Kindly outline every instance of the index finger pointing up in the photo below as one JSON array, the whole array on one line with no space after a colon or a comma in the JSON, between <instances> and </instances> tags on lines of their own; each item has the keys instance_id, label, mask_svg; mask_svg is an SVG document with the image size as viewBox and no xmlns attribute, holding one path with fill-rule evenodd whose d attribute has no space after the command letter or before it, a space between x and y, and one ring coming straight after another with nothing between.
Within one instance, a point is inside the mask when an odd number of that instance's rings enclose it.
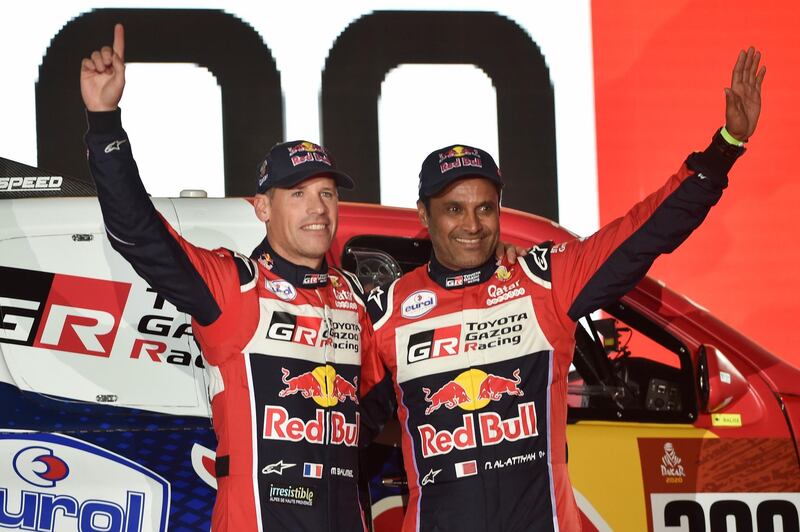
<instances>
[{"instance_id":1,"label":"index finger pointing up","mask_svg":"<svg viewBox=\"0 0 800 532\"><path fill-rule=\"evenodd\" d=\"M115 54L119 56L120 59L124 61L124 50L125 46L124 39L124 30L123 25L119 23L115 25L114 31L113 50Z\"/></svg>"}]
</instances>

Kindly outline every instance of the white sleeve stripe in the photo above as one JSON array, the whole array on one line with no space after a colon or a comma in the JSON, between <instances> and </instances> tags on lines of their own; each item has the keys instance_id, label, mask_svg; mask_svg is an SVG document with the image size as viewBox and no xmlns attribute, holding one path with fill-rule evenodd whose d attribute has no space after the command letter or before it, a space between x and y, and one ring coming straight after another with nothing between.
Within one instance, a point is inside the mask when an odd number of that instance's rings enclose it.
<instances>
[{"instance_id":1,"label":"white sleeve stripe","mask_svg":"<svg viewBox=\"0 0 800 532\"><path fill-rule=\"evenodd\" d=\"M363 289L360 283L356 277L351 273L345 270L341 270L337 268L333 268L335 272L341 273L343 277L347 283L351 293L353 294L355 300L362 308L366 308L365 302L361 298L358 294L363 293ZM359 291L353 290L353 284L357 284Z\"/></svg>"},{"instance_id":2,"label":"white sleeve stripe","mask_svg":"<svg viewBox=\"0 0 800 532\"><path fill-rule=\"evenodd\" d=\"M255 288L257 281L259 277L259 273L258 269L249 258L246 259L249 266L248 268L253 275L253 279L244 285L240 285L240 292L243 293Z\"/></svg>"},{"instance_id":3,"label":"white sleeve stripe","mask_svg":"<svg viewBox=\"0 0 800 532\"><path fill-rule=\"evenodd\" d=\"M396 285L400 279L397 279L390 285L387 291L386 311L383 315L377 322L373 324L373 330L376 331L380 329L388 320L392 316L393 310L393 295L394 289Z\"/></svg>"},{"instance_id":4,"label":"white sleeve stripe","mask_svg":"<svg viewBox=\"0 0 800 532\"><path fill-rule=\"evenodd\" d=\"M545 280L534 274L530 269L524 259L525 258L519 257L518 261L526 275L535 283L541 286L546 289L551 290L551 282Z\"/></svg>"},{"instance_id":5,"label":"white sleeve stripe","mask_svg":"<svg viewBox=\"0 0 800 532\"><path fill-rule=\"evenodd\" d=\"M115 240L123 244L131 246L135 246L137 244L123 240L112 233L107 226L104 226L105 230L106 230L107 234Z\"/></svg>"}]
</instances>

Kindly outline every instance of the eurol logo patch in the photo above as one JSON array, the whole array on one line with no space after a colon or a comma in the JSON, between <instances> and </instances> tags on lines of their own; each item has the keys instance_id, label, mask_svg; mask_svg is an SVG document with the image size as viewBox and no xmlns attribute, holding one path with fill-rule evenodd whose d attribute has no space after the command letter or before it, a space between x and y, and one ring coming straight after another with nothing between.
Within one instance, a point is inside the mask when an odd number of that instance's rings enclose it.
<instances>
[{"instance_id":1,"label":"eurol logo patch","mask_svg":"<svg viewBox=\"0 0 800 532\"><path fill-rule=\"evenodd\" d=\"M17 529L47 532L58 531L127 532L166 531L168 527L170 485L165 479L139 464L102 448L77 439L61 435L12 432L0 432L0 529Z\"/></svg>"},{"instance_id":2,"label":"eurol logo patch","mask_svg":"<svg viewBox=\"0 0 800 532\"><path fill-rule=\"evenodd\" d=\"M429 290L420 290L413 293L406 298L401 305L401 314L404 318L413 319L418 318L426 314L436 307L437 303L437 298L435 293Z\"/></svg>"}]
</instances>

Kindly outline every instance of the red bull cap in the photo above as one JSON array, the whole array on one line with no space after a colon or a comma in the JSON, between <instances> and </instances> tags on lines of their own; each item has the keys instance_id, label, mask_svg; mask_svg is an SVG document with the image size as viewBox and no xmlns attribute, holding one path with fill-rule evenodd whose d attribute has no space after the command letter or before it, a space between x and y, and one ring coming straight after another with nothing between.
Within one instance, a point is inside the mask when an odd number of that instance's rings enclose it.
<instances>
[{"instance_id":1,"label":"red bull cap","mask_svg":"<svg viewBox=\"0 0 800 532\"><path fill-rule=\"evenodd\" d=\"M279 188L289 188L309 178L326 175L334 179L338 187L349 189L354 188L354 183L351 177L336 168L334 160L328 151L323 147L308 141L296 140L274 145L258 167L257 192L261 194L274 187Z\"/></svg>"},{"instance_id":2,"label":"red bull cap","mask_svg":"<svg viewBox=\"0 0 800 532\"><path fill-rule=\"evenodd\" d=\"M469 146L457 144L435 150L428 155L423 162L419 176L419 198L424 199L436 195L448 185L456 180L473 177L479 177L487 179L496 185L498 193L503 186L500 170L491 155L483 150Z\"/></svg>"}]
</instances>

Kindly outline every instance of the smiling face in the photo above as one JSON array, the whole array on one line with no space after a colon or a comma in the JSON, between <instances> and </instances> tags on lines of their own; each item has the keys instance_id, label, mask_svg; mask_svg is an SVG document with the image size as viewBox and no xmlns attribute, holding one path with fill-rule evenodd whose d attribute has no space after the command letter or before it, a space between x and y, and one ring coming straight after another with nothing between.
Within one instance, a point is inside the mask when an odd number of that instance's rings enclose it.
<instances>
[{"instance_id":1,"label":"smiling face","mask_svg":"<svg viewBox=\"0 0 800 532\"><path fill-rule=\"evenodd\" d=\"M267 224L267 239L275 252L292 263L318 269L325 254L329 249L337 228L338 218L338 194L335 182L332 178L323 175L307 179L290 188L273 188L266 194L257 194L254 204L257 216Z\"/></svg>"},{"instance_id":2,"label":"smiling face","mask_svg":"<svg viewBox=\"0 0 800 532\"><path fill-rule=\"evenodd\" d=\"M430 198L430 206L427 210L421 201L417 204L421 223L428 229L437 260L444 266L453 270L457 270L477 267L485 263L493 254L499 238L499 197L497 187L485 178L466 178L454 182L437 195Z\"/></svg>"}]
</instances>

